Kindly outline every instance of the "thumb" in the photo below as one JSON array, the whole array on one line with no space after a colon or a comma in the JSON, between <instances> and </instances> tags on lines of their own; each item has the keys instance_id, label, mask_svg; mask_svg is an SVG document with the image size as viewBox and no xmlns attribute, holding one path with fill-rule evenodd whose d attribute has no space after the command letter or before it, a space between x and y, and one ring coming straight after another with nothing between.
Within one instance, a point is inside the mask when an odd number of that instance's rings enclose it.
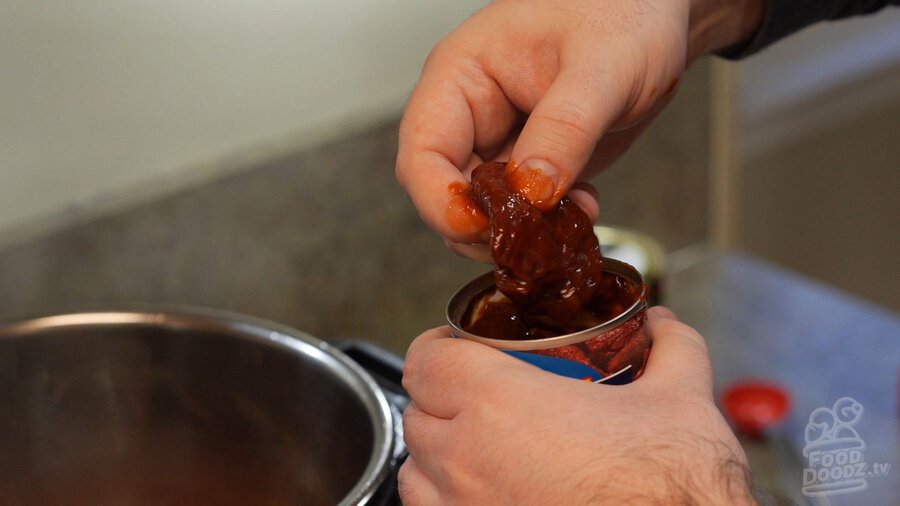
<instances>
[{"instance_id":1,"label":"thumb","mask_svg":"<svg viewBox=\"0 0 900 506\"><path fill-rule=\"evenodd\" d=\"M666 384L667 386L678 385L698 391L706 395L712 395L712 369L705 340L696 330L678 320L673 312L663 307L655 307L648 311L645 329L652 342L652 346L648 362L641 380Z\"/></svg>"},{"instance_id":2,"label":"thumb","mask_svg":"<svg viewBox=\"0 0 900 506\"><path fill-rule=\"evenodd\" d=\"M546 209L554 205L562 198L577 179L605 131L623 109L625 100L618 100L608 73L597 71L598 65L595 61L590 63L594 70L588 69L584 63L577 68L561 71L531 113L513 148L510 159L518 163L511 179L514 189L523 194L537 206Z\"/></svg>"}]
</instances>

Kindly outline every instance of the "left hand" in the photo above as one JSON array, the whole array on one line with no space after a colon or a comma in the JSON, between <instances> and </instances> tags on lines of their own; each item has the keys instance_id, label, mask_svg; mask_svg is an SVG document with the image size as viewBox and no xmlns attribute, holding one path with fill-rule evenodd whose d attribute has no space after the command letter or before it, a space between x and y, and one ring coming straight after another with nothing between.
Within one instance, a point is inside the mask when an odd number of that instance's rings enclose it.
<instances>
[{"instance_id":1,"label":"left hand","mask_svg":"<svg viewBox=\"0 0 900 506\"><path fill-rule=\"evenodd\" d=\"M450 338L447 326L426 332L413 341L407 356L403 382L413 401L404 416L405 436L410 456L400 471L399 488L405 505L455 504L567 504L659 500L667 503L680 496L704 503L729 504L751 503L744 453L712 401L711 368L703 338L664 308L653 308L648 316L647 329L655 343L643 376L627 386L610 386L587 383L547 373L494 349L470 341Z\"/></svg>"}]
</instances>

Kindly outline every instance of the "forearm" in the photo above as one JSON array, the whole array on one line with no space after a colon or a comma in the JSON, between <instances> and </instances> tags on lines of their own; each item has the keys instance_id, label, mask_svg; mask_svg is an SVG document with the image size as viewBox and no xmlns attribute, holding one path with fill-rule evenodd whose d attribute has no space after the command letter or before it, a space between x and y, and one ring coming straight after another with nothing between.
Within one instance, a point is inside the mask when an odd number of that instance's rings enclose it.
<instances>
[{"instance_id":1,"label":"forearm","mask_svg":"<svg viewBox=\"0 0 900 506\"><path fill-rule=\"evenodd\" d=\"M749 471L746 465L735 460L719 461L714 469L700 468L696 465L682 468L673 468L670 462L651 464L655 458L646 455L640 461L627 468L628 478L620 481L614 478L615 472L605 480L594 480L587 494L580 494L576 488L571 504L628 504L686 506L704 504L726 504L738 506L753 506L759 504Z\"/></svg>"},{"instance_id":2,"label":"forearm","mask_svg":"<svg viewBox=\"0 0 900 506\"><path fill-rule=\"evenodd\" d=\"M818 22L874 13L889 5L900 5L900 0L691 0L691 6L688 61L707 53L715 53L727 58L737 59L750 55L793 33Z\"/></svg>"},{"instance_id":3,"label":"forearm","mask_svg":"<svg viewBox=\"0 0 900 506\"><path fill-rule=\"evenodd\" d=\"M590 484L586 494L577 493L575 497L585 497L584 504L612 503L621 504L663 504L677 506L707 504L756 505L761 502L744 452L716 409L711 404L703 408L697 408L688 416L696 419L695 425L708 431L708 435L674 429L659 437L635 438L619 445L613 452L605 451L602 465L603 473L586 472L583 484ZM603 480L597 480L598 474L605 476Z\"/></svg>"}]
</instances>

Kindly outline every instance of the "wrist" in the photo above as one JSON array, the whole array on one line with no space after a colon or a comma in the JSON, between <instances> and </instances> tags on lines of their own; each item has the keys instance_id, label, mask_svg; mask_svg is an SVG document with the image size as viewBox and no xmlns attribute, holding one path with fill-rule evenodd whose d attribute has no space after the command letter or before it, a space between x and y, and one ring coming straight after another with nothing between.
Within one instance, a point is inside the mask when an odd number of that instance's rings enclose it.
<instances>
[{"instance_id":1,"label":"wrist","mask_svg":"<svg viewBox=\"0 0 900 506\"><path fill-rule=\"evenodd\" d=\"M644 457L639 461L625 461L621 468L614 467L605 469L606 480L598 482L595 475L581 482L591 484L588 490L579 491L582 497L590 498L586 503L612 502L619 503L688 505L699 504L727 504L739 506L758 506L759 503L750 472L746 464L737 460L712 458L708 461L715 465L707 466L705 462L692 459L688 463L682 454L677 456L655 455L651 458Z\"/></svg>"},{"instance_id":2,"label":"wrist","mask_svg":"<svg viewBox=\"0 0 900 506\"><path fill-rule=\"evenodd\" d=\"M749 41L758 30L762 22L765 6L765 0L689 0L690 7L688 43L688 58L689 62L704 54L717 52Z\"/></svg>"},{"instance_id":3,"label":"wrist","mask_svg":"<svg viewBox=\"0 0 900 506\"><path fill-rule=\"evenodd\" d=\"M621 444L612 452L608 448L602 452L608 458L601 470L585 467L586 474L580 482L590 487L583 496L593 498L586 503L601 502L686 505L691 504L726 504L740 506L755 506L759 504L751 473L743 451L726 426L722 426L727 433L716 435L721 429L710 423L708 434L685 433L675 430L666 434L665 439L653 438L635 438L633 442ZM600 482L596 479L599 474L608 478Z\"/></svg>"}]
</instances>

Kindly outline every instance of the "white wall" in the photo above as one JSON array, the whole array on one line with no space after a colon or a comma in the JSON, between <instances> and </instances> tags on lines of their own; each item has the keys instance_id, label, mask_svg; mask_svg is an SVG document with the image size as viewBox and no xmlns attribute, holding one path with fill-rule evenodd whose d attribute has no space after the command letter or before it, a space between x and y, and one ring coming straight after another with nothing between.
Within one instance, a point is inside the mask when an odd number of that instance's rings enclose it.
<instances>
[{"instance_id":1,"label":"white wall","mask_svg":"<svg viewBox=\"0 0 900 506\"><path fill-rule=\"evenodd\" d=\"M343 129L357 128L398 113L417 77L422 61L435 41L484 4L487 0L40 0L6 0L0 3L0 238L14 230L35 229L49 216L78 214L100 202L136 198L134 190L154 193L201 179L252 153L320 142Z\"/></svg>"},{"instance_id":2,"label":"white wall","mask_svg":"<svg viewBox=\"0 0 900 506\"><path fill-rule=\"evenodd\" d=\"M871 15L817 24L789 37L754 56L740 62L738 74L738 114L740 119L742 149L748 158L763 156L820 128L864 114L897 97L900 87L900 8L889 7Z\"/></svg>"},{"instance_id":3,"label":"white wall","mask_svg":"<svg viewBox=\"0 0 900 506\"><path fill-rule=\"evenodd\" d=\"M739 99L741 168L735 179L740 182L731 205L736 241L742 250L899 311L900 297L896 289L896 267L900 240L897 218L900 208L896 197L900 164L900 113L900 8L888 8L875 15L819 25L795 35L739 64Z\"/></svg>"}]
</instances>

